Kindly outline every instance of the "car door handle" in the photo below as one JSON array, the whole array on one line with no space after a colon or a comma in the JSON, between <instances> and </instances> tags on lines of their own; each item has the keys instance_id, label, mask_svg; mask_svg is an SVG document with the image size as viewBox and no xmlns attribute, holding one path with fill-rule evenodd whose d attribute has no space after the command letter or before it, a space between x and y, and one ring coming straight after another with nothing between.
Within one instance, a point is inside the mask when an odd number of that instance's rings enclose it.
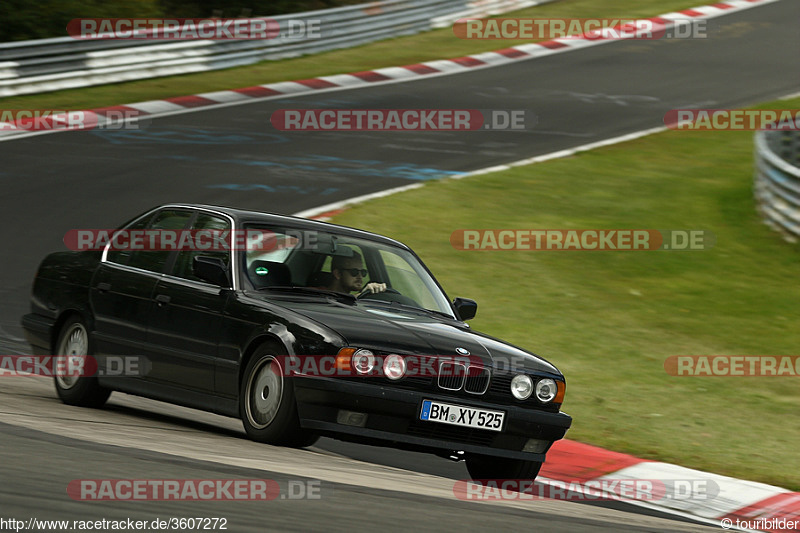
<instances>
[{"instance_id":1,"label":"car door handle","mask_svg":"<svg viewBox=\"0 0 800 533\"><path fill-rule=\"evenodd\" d=\"M97 290L101 293L108 292L111 288L111 284L107 282L99 282L97 286Z\"/></svg>"},{"instance_id":2,"label":"car door handle","mask_svg":"<svg viewBox=\"0 0 800 533\"><path fill-rule=\"evenodd\" d=\"M162 306L168 304L171 300L171 299L168 295L160 294L155 297L155 300L159 306Z\"/></svg>"}]
</instances>

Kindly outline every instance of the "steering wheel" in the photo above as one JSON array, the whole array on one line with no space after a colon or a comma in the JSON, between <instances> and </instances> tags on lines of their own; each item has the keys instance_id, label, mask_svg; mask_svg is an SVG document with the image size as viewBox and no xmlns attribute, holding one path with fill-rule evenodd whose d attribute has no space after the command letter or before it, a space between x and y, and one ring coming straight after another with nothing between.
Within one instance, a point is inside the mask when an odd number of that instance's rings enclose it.
<instances>
[{"instance_id":1,"label":"steering wheel","mask_svg":"<svg viewBox=\"0 0 800 533\"><path fill-rule=\"evenodd\" d=\"M377 293L368 292L358 295L357 298L364 298L366 297L389 293L390 294L394 294L401 295L401 293L393 288L387 287L385 290Z\"/></svg>"},{"instance_id":2,"label":"steering wheel","mask_svg":"<svg viewBox=\"0 0 800 533\"><path fill-rule=\"evenodd\" d=\"M413 299L403 294L399 291L395 289L386 287L388 288L384 291L376 293L366 293L358 297L361 299L376 300L388 302L396 302L405 305L415 307L420 307L420 305Z\"/></svg>"}]
</instances>

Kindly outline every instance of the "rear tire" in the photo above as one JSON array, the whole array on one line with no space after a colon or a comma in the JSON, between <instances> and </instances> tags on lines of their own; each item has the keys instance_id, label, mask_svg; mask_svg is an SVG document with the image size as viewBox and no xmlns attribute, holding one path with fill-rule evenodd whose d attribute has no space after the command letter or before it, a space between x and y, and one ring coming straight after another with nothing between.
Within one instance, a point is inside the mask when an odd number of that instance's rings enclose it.
<instances>
[{"instance_id":1,"label":"rear tire","mask_svg":"<svg viewBox=\"0 0 800 533\"><path fill-rule=\"evenodd\" d=\"M65 404L77 406L98 408L103 406L112 392L100 386L96 376L81 376L57 375L53 378L58 396ZM56 346L56 356L75 357L92 355L93 348L86 324L77 316L67 320L61 329Z\"/></svg>"},{"instance_id":2,"label":"rear tire","mask_svg":"<svg viewBox=\"0 0 800 533\"><path fill-rule=\"evenodd\" d=\"M518 460L479 455L473 455L466 458L466 463L467 469L473 480L504 480L508 479L519 480L527 480L534 481L542 465L541 462Z\"/></svg>"},{"instance_id":3,"label":"rear tire","mask_svg":"<svg viewBox=\"0 0 800 533\"><path fill-rule=\"evenodd\" d=\"M257 442L290 447L303 447L312 445L319 437L315 434L300 427L295 397L293 380L284 375L279 356L273 346L265 344L258 348L250 359L243 375L240 390L240 415L245 430L249 438Z\"/></svg>"}]
</instances>

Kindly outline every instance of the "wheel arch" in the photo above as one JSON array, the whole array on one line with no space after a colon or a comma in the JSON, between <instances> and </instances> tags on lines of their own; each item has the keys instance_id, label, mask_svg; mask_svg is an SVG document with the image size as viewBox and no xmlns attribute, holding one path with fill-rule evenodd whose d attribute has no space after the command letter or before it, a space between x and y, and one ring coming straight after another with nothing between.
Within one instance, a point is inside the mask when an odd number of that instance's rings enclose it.
<instances>
[{"instance_id":1,"label":"wheel arch","mask_svg":"<svg viewBox=\"0 0 800 533\"><path fill-rule=\"evenodd\" d=\"M241 386L244 373L250 361L257 349L264 345L270 345L275 347L276 351L280 351L280 355L287 355L293 352L285 345L284 340L275 333L267 332L259 335L251 339L247 347L243 353L239 367L237 385L238 395L242 395Z\"/></svg>"}]
</instances>

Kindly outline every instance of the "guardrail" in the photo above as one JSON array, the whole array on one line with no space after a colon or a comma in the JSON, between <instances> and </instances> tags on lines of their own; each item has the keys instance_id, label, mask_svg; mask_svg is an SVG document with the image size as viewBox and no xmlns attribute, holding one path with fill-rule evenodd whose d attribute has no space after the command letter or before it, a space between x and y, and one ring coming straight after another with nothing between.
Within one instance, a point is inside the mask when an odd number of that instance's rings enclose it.
<instances>
[{"instance_id":1,"label":"guardrail","mask_svg":"<svg viewBox=\"0 0 800 533\"><path fill-rule=\"evenodd\" d=\"M755 136L755 164L754 193L759 211L770 226L784 234L787 239L796 242L800 235L800 131L758 131Z\"/></svg>"},{"instance_id":2,"label":"guardrail","mask_svg":"<svg viewBox=\"0 0 800 533\"><path fill-rule=\"evenodd\" d=\"M205 40L175 41L93 39L87 40L68 37L6 43L0 43L0 97L19 95L220 69L356 46L383 39L416 33L446 26L463 17L479 17L497 14L554 1L550 0L384 0L360 5L271 17L278 22L281 32L274 39L234 41ZM319 21L319 33L312 36L288 31L290 20L298 27Z\"/></svg>"}]
</instances>

